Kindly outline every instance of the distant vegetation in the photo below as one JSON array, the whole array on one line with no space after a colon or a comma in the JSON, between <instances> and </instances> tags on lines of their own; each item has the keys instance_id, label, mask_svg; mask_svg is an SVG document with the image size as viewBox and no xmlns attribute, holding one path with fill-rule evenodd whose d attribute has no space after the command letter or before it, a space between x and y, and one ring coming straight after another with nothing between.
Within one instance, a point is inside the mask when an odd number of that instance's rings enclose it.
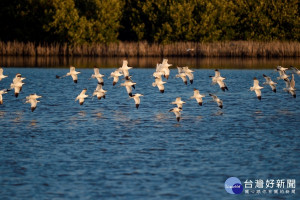
<instances>
[{"instance_id":1,"label":"distant vegetation","mask_svg":"<svg viewBox=\"0 0 300 200\"><path fill-rule=\"evenodd\" d=\"M167 55L228 56L299 56L300 22L298 0L196 0L142 0L138 1L134 0L0 0L0 36L1 46L0 55L6 55L10 54L17 55L60 55L119 56L155 56L163 54ZM195 48L194 53L184 51L185 48ZM227 49L225 53L223 49L215 50L220 47Z\"/></svg>"},{"instance_id":2,"label":"distant vegetation","mask_svg":"<svg viewBox=\"0 0 300 200\"><path fill-rule=\"evenodd\" d=\"M71 45L54 43L41 45L42 44L15 42L0 42L0 55L9 56L95 56L114 56L131 57L135 56L144 57L148 56L153 57L159 56L161 57L165 56L170 57L174 56L189 57L187 56L194 57L194 56L201 57L300 57L300 42L273 42L233 41L231 42L214 42L210 43L180 42L174 42L169 44L165 44L142 42L121 42L105 44L81 44ZM186 49L194 49L190 51Z\"/></svg>"}]
</instances>

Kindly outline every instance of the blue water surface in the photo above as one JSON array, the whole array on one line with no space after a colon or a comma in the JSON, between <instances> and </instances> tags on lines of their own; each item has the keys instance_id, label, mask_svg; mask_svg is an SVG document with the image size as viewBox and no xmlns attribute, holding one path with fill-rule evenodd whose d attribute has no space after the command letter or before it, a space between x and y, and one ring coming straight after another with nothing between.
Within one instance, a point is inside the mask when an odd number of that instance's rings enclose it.
<instances>
[{"instance_id":1,"label":"blue water surface","mask_svg":"<svg viewBox=\"0 0 300 200\"><path fill-rule=\"evenodd\" d=\"M294 98L283 90L285 83L281 80L276 80L278 74L272 70L257 70L221 69L221 75L225 77L229 91L224 92L216 85L211 85L210 75L214 75L214 69L194 69L194 84L184 85L181 79L175 78L177 70L172 68L170 77L165 86L165 93L161 94L157 87L152 87L154 68L138 68L130 70L133 80L137 83L134 92L143 94L139 109L135 108L134 100L129 98L124 87L119 86L121 81L113 88L111 79L107 79L114 69L99 69L104 75L105 83L103 87L107 92L105 99L87 98L82 107L74 99L85 87L90 98L98 82L94 79L89 80L94 69L80 69L78 83L74 84L70 76L57 80L54 75L65 75L69 69L39 68L4 68L4 74L10 76L0 81L0 89L8 88L16 73L20 73L26 78L24 87L18 98L14 97L13 90L3 96L4 102L0 107L0 199L157 199L300 199L300 153L300 140L299 136L300 120L300 97ZM296 179L296 194L246 194L234 195L228 194L224 188L225 180L230 177L238 177L243 184L245 180L268 179ZM262 91L262 101L257 100L254 92L248 91L253 83L253 77L257 77L261 85L264 81L262 74L267 74L278 83L277 93L273 93L267 84ZM175 106L170 103L180 96L184 102L181 122L177 122L174 114L168 111ZM31 112L29 104L25 104L25 97L32 93L43 96L35 111ZM190 98L195 87L205 94L203 106L199 106L195 100ZM213 93L223 100L224 106L221 110L208 94ZM300 78L296 76L296 88L300 88Z\"/></svg>"}]
</instances>

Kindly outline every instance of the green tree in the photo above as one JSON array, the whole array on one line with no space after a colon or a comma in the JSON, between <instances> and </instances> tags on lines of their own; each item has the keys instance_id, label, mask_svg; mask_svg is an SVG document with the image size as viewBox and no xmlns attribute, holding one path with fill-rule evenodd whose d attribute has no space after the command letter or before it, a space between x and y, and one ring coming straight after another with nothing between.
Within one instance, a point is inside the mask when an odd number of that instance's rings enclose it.
<instances>
[{"instance_id":1,"label":"green tree","mask_svg":"<svg viewBox=\"0 0 300 200\"><path fill-rule=\"evenodd\" d=\"M258 1L250 0L252 1L242 0L236 0L233 2L237 5L235 9L235 13L239 20L235 28L236 31L240 33L240 39L245 40L262 40L266 41L277 40L299 40L299 21L298 0L289 0L291 1L283 0L270 0Z\"/></svg>"},{"instance_id":2,"label":"green tree","mask_svg":"<svg viewBox=\"0 0 300 200\"><path fill-rule=\"evenodd\" d=\"M85 18L82 23L86 24L84 35L84 40L88 42L103 42L105 43L115 41L117 40L119 27L120 27L120 21L123 7L123 3L119 0L76 0L76 6L81 17Z\"/></svg>"},{"instance_id":3,"label":"green tree","mask_svg":"<svg viewBox=\"0 0 300 200\"><path fill-rule=\"evenodd\" d=\"M76 2L80 8L76 8L76 3L72 0L52 0L53 4L53 9L47 10L47 13L52 16L52 21L44 26L45 30L49 32L54 34L60 42L66 42L72 44L76 44L96 42L100 42L105 43L115 41L117 40L119 24L119 19L121 15L121 11L122 5L119 0L95 0L85 1L81 0Z\"/></svg>"}]
</instances>

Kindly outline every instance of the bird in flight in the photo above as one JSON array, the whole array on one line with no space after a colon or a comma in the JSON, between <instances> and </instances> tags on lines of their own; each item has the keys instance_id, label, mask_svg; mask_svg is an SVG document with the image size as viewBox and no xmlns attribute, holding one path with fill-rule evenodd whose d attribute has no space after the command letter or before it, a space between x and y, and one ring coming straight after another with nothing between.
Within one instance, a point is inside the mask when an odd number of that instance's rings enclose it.
<instances>
[{"instance_id":1,"label":"bird in flight","mask_svg":"<svg viewBox=\"0 0 300 200\"><path fill-rule=\"evenodd\" d=\"M263 87L259 86L259 81L256 77L254 78L253 79L253 87L250 87L250 91L255 91L256 95L259 100L261 100L261 89L263 89Z\"/></svg>"},{"instance_id":2,"label":"bird in flight","mask_svg":"<svg viewBox=\"0 0 300 200\"><path fill-rule=\"evenodd\" d=\"M31 105L31 110L32 112L36 109L38 101L39 102L41 102L36 99L43 97L35 94L30 94L30 95L26 97L26 102L24 103L30 103Z\"/></svg>"},{"instance_id":3,"label":"bird in flight","mask_svg":"<svg viewBox=\"0 0 300 200\"><path fill-rule=\"evenodd\" d=\"M173 112L175 114L177 122L178 121L179 122L181 118L181 111L183 110L177 107L174 108L170 109L169 112Z\"/></svg>"},{"instance_id":4,"label":"bird in flight","mask_svg":"<svg viewBox=\"0 0 300 200\"><path fill-rule=\"evenodd\" d=\"M263 76L266 80L267 81L262 84L266 85L270 85L271 88L274 93L276 93L276 84L278 83L273 82L270 77L264 74L263 75Z\"/></svg>"},{"instance_id":5,"label":"bird in flight","mask_svg":"<svg viewBox=\"0 0 300 200\"><path fill-rule=\"evenodd\" d=\"M210 76L212 79L212 83L213 85L217 83L218 83L218 84L222 91L228 90L228 88L225 83L224 80L226 79L223 77L221 77L220 72L218 69L215 69L215 76Z\"/></svg>"},{"instance_id":6,"label":"bird in flight","mask_svg":"<svg viewBox=\"0 0 300 200\"><path fill-rule=\"evenodd\" d=\"M194 89L194 95L189 98L193 99L197 99L196 100L200 107L201 105L202 107L203 99L201 98L205 97L205 95L201 95L199 91L200 90Z\"/></svg>"},{"instance_id":7,"label":"bird in flight","mask_svg":"<svg viewBox=\"0 0 300 200\"><path fill-rule=\"evenodd\" d=\"M213 98L213 102L214 100L221 109L223 108L223 101L215 95L213 94L208 94Z\"/></svg>"},{"instance_id":8,"label":"bird in flight","mask_svg":"<svg viewBox=\"0 0 300 200\"><path fill-rule=\"evenodd\" d=\"M182 102L181 97L177 97L175 101L170 103L172 104L176 104L179 109L182 109L183 104L187 103L183 101Z\"/></svg>"},{"instance_id":9,"label":"bird in flight","mask_svg":"<svg viewBox=\"0 0 300 200\"><path fill-rule=\"evenodd\" d=\"M100 83L103 87L104 83L104 80L103 79L104 75L100 74L99 69L99 68L94 67L94 74L92 74L91 78L96 78L98 82L99 85Z\"/></svg>"},{"instance_id":10,"label":"bird in flight","mask_svg":"<svg viewBox=\"0 0 300 200\"><path fill-rule=\"evenodd\" d=\"M3 75L3 68L0 68L0 81L5 78L9 76Z\"/></svg>"},{"instance_id":11,"label":"bird in flight","mask_svg":"<svg viewBox=\"0 0 300 200\"><path fill-rule=\"evenodd\" d=\"M133 95L129 98L133 98L135 102L136 107L138 110L140 103L140 97L144 95L138 93Z\"/></svg>"},{"instance_id":12,"label":"bird in flight","mask_svg":"<svg viewBox=\"0 0 300 200\"><path fill-rule=\"evenodd\" d=\"M18 72L13 80L13 82L10 86L11 89L14 89L15 97L17 98L19 94L22 90L22 88L25 83L22 82L22 80L26 79L20 75L22 74L19 73Z\"/></svg>"},{"instance_id":13,"label":"bird in flight","mask_svg":"<svg viewBox=\"0 0 300 200\"><path fill-rule=\"evenodd\" d=\"M79 100L79 104L82 105L83 105L84 101L84 99L88 97L89 96L85 94L87 90L86 88L84 89L83 89L81 93L76 97L75 101Z\"/></svg>"},{"instance_id":14,"label":"bird in flight","mask_svg":"<svg viewBox=\"0 0 300 200\"><path fill-rule=\"evenodd\" d=\"M8 93L6 92L10 90L5 89L1 89L3 90L0 90L0 105L4 104L3 103L3 96L1 95Z\"/></svg>"}]
</instances>

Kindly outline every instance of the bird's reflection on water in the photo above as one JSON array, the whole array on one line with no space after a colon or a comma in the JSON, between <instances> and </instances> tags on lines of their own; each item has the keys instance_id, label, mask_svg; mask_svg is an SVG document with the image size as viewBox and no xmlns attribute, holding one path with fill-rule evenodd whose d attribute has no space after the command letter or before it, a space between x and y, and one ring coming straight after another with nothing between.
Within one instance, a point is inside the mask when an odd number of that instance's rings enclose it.
<instances>
[{"instance_id":1,"label":"bird's reflection on water","mask_svg":"<svg viewBox=\"0 0 300 200\"><path fill-rule=\"evenodd\" d=\"M19 111L15 113L15 116L12 121L15 123L21 123L23 119L23 115L24 113L20 111Z\"/></svg>"}]
</instances>

